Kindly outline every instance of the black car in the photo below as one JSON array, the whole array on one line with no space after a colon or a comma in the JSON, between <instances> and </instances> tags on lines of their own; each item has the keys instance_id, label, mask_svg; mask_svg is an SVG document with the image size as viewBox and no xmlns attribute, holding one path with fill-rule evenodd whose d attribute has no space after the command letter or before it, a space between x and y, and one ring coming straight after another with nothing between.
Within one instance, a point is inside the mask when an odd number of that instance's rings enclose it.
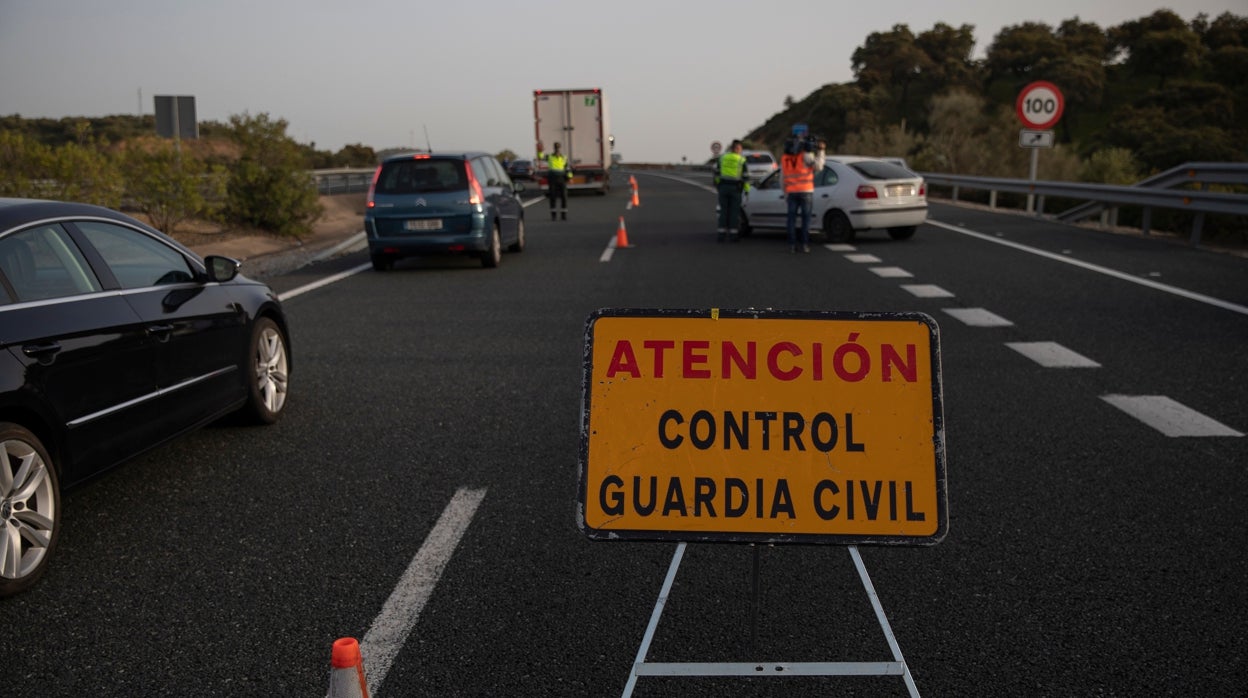
<instances>
[{"instance_id":1,"label":"black car","mask_svg":"<svg viewBox=\"0 0 1248 698\"><path fill-rule=\"evenodd\" d=\"M522 159L520 160L515 160L509 163L507 169L509 176L514 180L524 179L533 180L535 173L535 163L531 160Z\"/></svg>"},{"instance_id":2,"label":"black car","mask_svg":"<svg viewBox=\"0 0 1248 698\"><path fill-rule=\"evenodd\" d=\"M257 424L279 420L286 403L291 357L287 324L278 298L268 286L239 275L239 262L215 255L202 259L163 233L112 209L82 204L0 198L0 457L0 597L17 593L33 585L46 569L60 533L60 491L178 435L232 413Z\"/></svg>"}]
</instances>

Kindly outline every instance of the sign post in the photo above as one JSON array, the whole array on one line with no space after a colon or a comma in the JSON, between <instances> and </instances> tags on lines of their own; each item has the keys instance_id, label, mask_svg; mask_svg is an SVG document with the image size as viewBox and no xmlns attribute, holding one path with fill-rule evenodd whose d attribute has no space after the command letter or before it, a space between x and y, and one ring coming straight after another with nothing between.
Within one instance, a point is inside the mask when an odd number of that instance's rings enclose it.
<instances>
[{"instance_id":1,"label":"sign post","mask_svg":"<svg viewBox=\"0 0 1248 698\"><path fill-rule=\"evenodd\" d=\"M592 312L586 325L581 444L578 473L578 526L590 539L675 541L679 544L624 695L629 696L638 676L903 675L912 696L918 694L857 551L857 544L935 545L946 535L948 525L938 327L931 317L921 313L888 313L609 309ZM644 659L687 541L752 543L819 543L847 545L894 656L891 662L655 664Z\"/></svg>"},{"instance_id":2,"label":"sign post","mask_svg":"<svg viewBox=\"0 0 1248 698\"><path fill-rule=\"evenodd\" d=\"M1025 128L1020 135L1020 147L1031 147L1029 181L1036 181L1038 165L1038 147L1052 147L1051 131L1048 146L1028 146L1025 142L1027 129L1043 130L1052 128L1060 119L1064 110L1064 97L1058 86L1046 81L1036 81L1029 84L1021 90L1016 101L1016 113ZM1031 214L1034 210L1034 194L1029 193L1027 199L1027 213Z\"/></svg>"}]
</instances>

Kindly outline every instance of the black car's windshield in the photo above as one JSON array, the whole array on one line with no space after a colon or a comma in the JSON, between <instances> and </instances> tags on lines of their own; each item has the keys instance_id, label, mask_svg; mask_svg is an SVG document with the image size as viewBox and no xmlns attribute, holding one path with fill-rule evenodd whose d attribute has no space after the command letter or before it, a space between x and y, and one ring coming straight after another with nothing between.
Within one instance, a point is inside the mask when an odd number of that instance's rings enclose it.
<instances>
[{"instance_id":1,"label":"black car's windshield","mask_svg":"<svg viewBox=\"0 0 1248 698\"><path fill-rule=\"evenodd\" d=\"M453 191L465 189L467 185L463 160L422 158L418 159L394 161L383 164L374 192L380 194L403 194Z\"/></svg>"}]
</instances>

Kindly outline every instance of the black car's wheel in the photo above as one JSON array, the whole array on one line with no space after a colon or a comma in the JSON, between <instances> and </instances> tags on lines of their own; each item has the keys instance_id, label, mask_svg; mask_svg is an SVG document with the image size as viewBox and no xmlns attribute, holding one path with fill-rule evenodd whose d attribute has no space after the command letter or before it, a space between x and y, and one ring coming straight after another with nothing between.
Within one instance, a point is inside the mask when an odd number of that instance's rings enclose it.
<instances>
[{"instance_id":1,"label":"black car's wheel","mask_svg":"<svg viewBox=\"0 0 1248 698\"><path fill-rule=\"evenodd\" d=\"M518 221L517 240L508 247L509 251L516 253L520 253L524 251L526 244L526 237L525 224L523 218Z\"/></svg>"},{"instance_id":2,"label":"black car's wheel","mask_svg":"<svg viewBox=\"0 0 1248 698\"><path fill-rule=\"evenodd\" d=\"M38 438L27 429L14 423L0 422L0 538L0 598L27 590L42 576L57 542L61 525L59 482L52 460Z\"/></svg>"},{"instance_id":3,"label":"black car's wheel","mask_svg":"<svg viewBox=\"0 0 1248 698\"><path fill-rule=\"evenodd\" d=\"M394 263L394 259L388 255L378 254L373 254L371 257L372 268L376 271L386 271L391 269Z\"/></svg>"},{"instance_id":4,"label":"black car's wheel","mask_svg":"<svg viewBox=\"0 0 1248 698\"><path fill-rule=\"evenodd\" d=\"M290 363L288 344L281 328L270 318L262 317L257 319L253 330L249 358L251 373L249 377L249 399L243 410L246 419L254 423L271 424L277 421L283 412L288 394Z\"/></svg>"},{"instance_id":5,"label":"black car's wheel","mask_svg":"<svg viewBox=\"0 0 1248 698\"><path fill-rule=\"evenodd\" d=\"M839 210L830 210L825 214L823 229L828 242L833 243L847 243L853 240L855 232L847 216Z\"/></svg>"},{"instance_id":6,"label":"black car's wheel","mask_svg":"<svg viewBox=\"0 0 1248 698\"><path fill-rule=\"evenodd\" d=\"M907 226L905 227L896 227L888 229L888 233L891 238L895 240L903 240L911 238L915 233L918 227L914 226Z\"/></svg>"},{"instance_id":7,"label":"black car's wheel","mask_svg":"<svg viewBox=\"0 0 1248 698\"><path fill-rule=\"evenodd\" d=\"M499 227L496 221L493 226L491 233L489 248L483 253L481 259L483 267L488 268L493 268L498 267L501 260L501 237Z\"/></svg>"}]
</instances>

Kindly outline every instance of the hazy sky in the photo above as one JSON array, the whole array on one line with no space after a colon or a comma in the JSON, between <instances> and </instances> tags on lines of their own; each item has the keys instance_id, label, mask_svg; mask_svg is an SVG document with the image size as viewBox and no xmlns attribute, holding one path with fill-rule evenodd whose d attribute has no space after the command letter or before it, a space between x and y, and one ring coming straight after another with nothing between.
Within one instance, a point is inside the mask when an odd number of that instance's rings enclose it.
<instances>
[{"instance_id":1,"label":"hazy sky","mask_svg":"<svg viewBox=\"0 0 1248 698\"><path fill-rule=\"evenodd\" d=\"M904 23L917 35L941 21L952 26L973 25L978 57L1002 28L1034 20L1055 26L1072 17L1107 28L1168 7L1190 22L1198 13L1248 15L1248 0L1039 0L752 1L626 0L621 2L461 0L0 0L0 115L19 114L26 118L152 113L154 95L194 95L199 119L225 121L233 114L264 114L287 120L292 138L332 152L352 142L380 149L397 146L513 150L523 155L533 152L532 90L601 86L608 101L617 150L625 160L659 162L706 159L711 141L743 136L782 109L786 95L800 100L824 84L852 81L851 55L870 35Z\"/></svg>"}]
</instances>

